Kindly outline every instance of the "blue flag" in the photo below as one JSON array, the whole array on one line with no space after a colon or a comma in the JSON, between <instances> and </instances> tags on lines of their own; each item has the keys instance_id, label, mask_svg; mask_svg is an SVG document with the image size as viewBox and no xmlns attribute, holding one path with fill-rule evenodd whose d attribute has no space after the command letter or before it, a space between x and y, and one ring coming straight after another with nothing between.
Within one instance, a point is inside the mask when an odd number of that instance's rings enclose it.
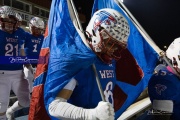
<instances>
[{"instance_id":1,"label":"blue flag","mask_svg":"<svg viewBox=\"0 0 180 120\"><path fill-rule=\"evenodd\" d=\"M87 45L83 41L83 37L79 35L83 33L77 29L78 27L73 23L77 23L76 19L72 17L73 15L73 11L69 9L67 0L52 0L50 15L48 23L48 32L45 37L42 48L40 54L45 61L44 64L38 64L36 73L31 102L29 116L29 120L44 120L57 119L53 117L49 117L47 110L50 103L54 100L57 95L63 88L71 79L77 75L77 78L79 77L77 74L83 69L91 70L90 66L96 61L97 61L97 57ZM130 20L128 20L131 30L129 39L128 44L128 49L121 55L122 59L117 62L118 68L116 68L118 82L116 84L114 91L114 105L116 113L116 120L128 106L131 105L144 89L147 85L148 81L151 76L156 63L157 57L157 53L147 43L139 33ZM100 9L108 6L117 10L120 12L122 12L118 6L111 0L95 1L93 10ZM84 78L86 78L86 74L91 74L85 71ZM84 79L80 82L85 83L87 79ZM123 13L124 17L126 15Z\"/></svg>"},{"instance_id":2,"label":"blue flag","mask_svg":"<svg viewBox=\"0 0 180 120\"><path fill-rule=\"evenodd\" d=\"M51 5L50 16L48 22L48 32L45 37L40 54L41 58L45 58L45 64L38 64L36 73L35 78L32 96L29 115L29 120L42 120L57 119L52 117L51 118L46 114L48 114L45 109L48 109L48 105L54 100L58 93L69 81L73 77L81 70L87 68L94 63L96 56L89 47L86 46L77 31L71 19L70 15L73 11L68 9L68 5L67 0L53 0Z\"/></svg>"},{"instance_id":3,"label":"blue flag","mask_svg":"<svg viewBox=\"0 0 180 120\"><path fill-rule=\"evenodd\" d=\"M92 10L92 14L96 11L100 9L106 8L110 8L114 9L118 11L125 16L128 21L130 25L130 35L128 39L128 51L124 52L122 56L120 61L118 61L119 68L118 66L117 71L120 74L117 74L117 79L118 79L117 83L117 87L115 87L114 93L114 97L115 103L114 101L115 113L115 118L117 119L139 96L142 91L147 87L149 79L151 78L154 69L156 65L158 59L158 55L142 36L135 26L129 18L123 11L115 1L116 0L94 0L94 5Z\"/></svg>"}]
</instances>

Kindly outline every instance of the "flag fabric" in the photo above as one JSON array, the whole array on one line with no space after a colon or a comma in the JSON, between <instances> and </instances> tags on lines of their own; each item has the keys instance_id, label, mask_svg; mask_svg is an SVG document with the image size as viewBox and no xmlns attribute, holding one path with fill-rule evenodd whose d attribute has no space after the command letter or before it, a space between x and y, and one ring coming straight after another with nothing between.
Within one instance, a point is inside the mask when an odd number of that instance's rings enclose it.
<instances>
[{"instance_id":1,"label":"flag fabric","mask_svg":"<svg viewBox=\"0 0 180 120\"><path fill-rule=\"evenodd\" d=\"M43 59L39 61L45 61L40 63L42 64L37 64L37 68L36 70L34 82L32 94L31 98L30 107L29 111L28 120L50 120L50 118L46 111L44 103L44 86L46 79L47 75L48 63L50 51L50 47L49 47L51 42L50 37L51 39L51 35L50 36L49 33L50 30L50 34L52 33L52 29L54 24L53 23L54 20L53 19L49 19L48 22L49 23L46 27L45 33L44 35L44 39L40 53L39 57ZM51 10L49 17L50 18L54 17L54 11L56 10L52 9ZM53 6L52 8L57 4L54 3L57 3L53 0L51 6Z\"/></svg>"},{"instance_id":2,"label":"flag fabric","mask_svg":"<svg viewBox=\"0 0 180 120\"><path fill-rule=\"evenodd\" d=\"M37 69L35 76L33 91L30 105L29 120L42 120L57 119L53 117L50 118L47 113L45 109L48 109L48 105L54 100L58 93L69 81L73 77L81 70L87 68L94 63L94 61L97 57L84 43L74 25L75 19L72 22L71 18L73 15L69 16L71 15L73 10L69 11L68 6L69 1L65 0L52 0L50 14L48 22L48 33L45 38L43 44L40 54L41 58L44 58L45 61L44 64L38 64Z\"/></svg>"},{"instance_id":3,"label":"flag fabric","mask_svg":"<svg viewBox=\"0 0 180 120\"><path fill-rule=\"evenodd\" d=\"M116 119L118 119L123 112L138 98L141 92L147 87L149 79L151 78L154 69L158 60L158 55L142 36L135 26L129 18L123 11L120 7L115 0L94 0L94 5L92 10L92 14L96 11L103 8L110 8L114 9L118 11L125 16L128 21L130 25L130 35L128 39L128 50L124 51L122 55L121 54L121 58L117 63L116 73L117 77L117 84L115 88L113 93L114 97L115 118Z\"/></svg>"},{"instance_id":4,"label":"flag fabric","mask_svg":"<svg viewBox=\"0 0 180 120\"><path fill-rule=\"evenodd\" d=\"M73 11L68 9L69 1L67 0L52 0L50 14L48 22L48 32L44 40L42 48L40 53L41 59L44 58L44 64L38 64L36 73L35 78L32 96L30 105L29 120L48 120L53 119L53 120L57 119L53 117L49 117L47 110L50 103L54 100L58 93L69 81L73 77L80 71L83 69L89 68L97 59L97 57L85 44L80 33L76 28L77 28L75 19L72 19ZM116 69L118 81L115 87L114 92L114 105L116 113L116 120L128 106L134 102L147 85L148 81L151 76L156 63L157 58L157 54L147 43L140 34L134 26L130 20L128 20L131 30L129 39L128 44L128 50L125 50L121 57L124 58L117 62L117 66L120 66ZM113 8L121 12L119 7L111 0L96 0L94 4L93 10L99 9L107 7ZM126 14L122 13L124 16Z\"/></svg>"},{"instance_id":5,"label":"flag fabric","mask_svg":"<svg viewBox=\"0 0 180 120\"><path fill-rule=\"evenodd\" d=\"M29 111L28 120L50 120L50 118L46 112L44 104L44 84L46 80L47 74L48 63L49 55L49 51L50 53L49 47L50 39L48 35L48 27L46 27L45 36L40 53L41 59L41 64L37 64L37 69L35 75L34 85L31 98L30 107Z\"/></svg>"}]
</instances>

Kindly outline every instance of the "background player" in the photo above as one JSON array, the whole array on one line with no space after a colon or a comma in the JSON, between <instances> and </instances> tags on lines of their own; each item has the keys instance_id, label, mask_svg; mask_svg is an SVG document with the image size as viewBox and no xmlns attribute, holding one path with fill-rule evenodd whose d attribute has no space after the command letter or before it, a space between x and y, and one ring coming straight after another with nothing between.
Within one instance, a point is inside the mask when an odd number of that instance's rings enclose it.
<instances>
[{"instance_id":1,"label":"background player","mask_svg":"<svg viewBox=\"0 0 180 120\"><path fill-rule=\"evenodd\" d=\"M148 92L153 105L154 114L155 113L157 114L153 116L157 119L161 119L166 120L170 119L175 120L179 120L180 118L180 78L174 74L174 71L168 66L160 64L160 65L157 66L155 70L156 74L153 75L149 82L148 87ZM173 66L177 73L178 74L180 75L180 51L180 38L176 38L171 44L166 51L166 54L167 56L170 60Z\"/></svg>"},{"instance_id":2,"label":"background player","mask_svg":"<svg viewBox=\"0 0 180 120\"><path fill-rule=\"evenodd\" d=\"M1 52L0 50L1 62L2 62L0 66L0 119L2 120L6 120L6 116L5 114L9 103L9 98L10 92L12 89L18 99L18 101L14 103L14 105L8 109L13 112L24 107L29 106L29 91L27 87L28 86L28 82L27 81L23 79L23 73L22 68L23 70L23 64L19 62L17 58L16 60L16 57L21 56L24 48L23 44L25 39L24 36L25 36L23 31L16 28L19 18L16 17L17 14L11 7L7 6L3 6L1 7L0 8L0 41L1 47L0 45ZM11 116L7 116L8 119L11 119Z\"/></svg>"},{"instance_id":3,"label":"background player","mask_svg":"<svg viewBox=\"0 0 180 120\"><path fill-rule=\"evenodd\" d=\"M39 57L40 50L43 42L44 37L43 35L45 27L44 22L41 18L37 17L33 17L30 21L29 23L29 27L30 33L28 33L26 34L25 51L28 58L33 59L38 59ZM25 77L28 81L29 83L29 89L31 94L32 90L32 86L34 77L34 73L37 65L37 63L31 63L31 64L33 68L33 73L32 70L28 69L26 68L28 67L24 67L24 71Z\"/></svg>"}]
</instances>

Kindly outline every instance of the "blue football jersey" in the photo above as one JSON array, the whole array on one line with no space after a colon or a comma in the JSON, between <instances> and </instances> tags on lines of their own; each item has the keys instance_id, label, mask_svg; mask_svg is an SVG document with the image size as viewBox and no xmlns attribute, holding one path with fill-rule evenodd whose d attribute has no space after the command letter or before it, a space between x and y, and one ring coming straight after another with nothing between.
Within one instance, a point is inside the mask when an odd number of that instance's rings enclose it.
<instances>
[{"instance_id":1,"label":"blue football jersey","mask_svg":"<svg viewBox=\"0 0 180 120\"><path fill-rule=\"evenodd\" d=\"M149 96L151 100L151 101L156 100L172 100L174 105L173 112L172 116L173 120L179 120L180 118L179 114L180 114L180 83L180 79L175 75L166 69L164 68L162 69L160 69L157 74L153 75L150 80L148 86L148 90Z\"/></svg>"},{"instance_id":2,"label":"blue football jersey","mask_svg":"<svg viewBox=\"0 0 180 120\"><path fill-rule=\"evenodd\" d=\"M0 31L0 50L1 48L0 55L0 70L21 70L23 67L23 63L18 59L20 56L20 49L24 43L25 39L25 31L22 29L20 28L11 34L8 33L1 30Z\"/></svg>"},{"instance_id":3,"label":"blue football jersey","mask_svg":"<svg viewBox=\"0 0 180 120\"><path fill-rule=\"evenodd\" d=\"M96 80L95 74L91 65L87 69L83 70L75 76L75 78L77 81L77 86L76 86L70 99L69 102L75 105L86 108L95 108L102 99L100 93ZM99 77L103 92L104 92L105 100L108 101L113 104L113 92L112 92L116 82L115 66L115 61L111 63L113 64L108 65L97 59L95 63L96 69Z\"/></svg>"},{"instance_id":4,"label":"blue football jersey","mask_svg":"<svg viewBox=\"0 0 180 120\"><path fill-rule=\"evenodd\" d=\"M37 58L38 59L41 48L43 41L44 37L45 36L41 35L37 37L32 35L33 34L28 33L26 34L25 49L26 54L28 57Z\"/></svg>"}]
</instances>

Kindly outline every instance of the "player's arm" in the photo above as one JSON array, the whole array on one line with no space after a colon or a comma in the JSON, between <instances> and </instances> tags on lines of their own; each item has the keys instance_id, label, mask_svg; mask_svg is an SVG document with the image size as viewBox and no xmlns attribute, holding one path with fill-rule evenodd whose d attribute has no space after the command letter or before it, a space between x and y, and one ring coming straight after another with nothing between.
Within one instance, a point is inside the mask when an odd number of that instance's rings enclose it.
<instances>
[{"instance_id":1,"label":"player's arm","mask_svg":"<svg viewBox=\"0 0 180 120\"><path fill-rule=\"evenodd\" d=\"M112 106L109 102L99 102L98 106L95 108L90 109L86 109L81 107L78 107L74 105L67 102L68 99L70 98L77 83L77 81L73 78L59 93L55 99L55 100L50 103L49 107L49 111L50 115L60 119L77 120L95 120L99 119L106 120L114 120L114 110Z\"/></svg>"}]
</instances>

